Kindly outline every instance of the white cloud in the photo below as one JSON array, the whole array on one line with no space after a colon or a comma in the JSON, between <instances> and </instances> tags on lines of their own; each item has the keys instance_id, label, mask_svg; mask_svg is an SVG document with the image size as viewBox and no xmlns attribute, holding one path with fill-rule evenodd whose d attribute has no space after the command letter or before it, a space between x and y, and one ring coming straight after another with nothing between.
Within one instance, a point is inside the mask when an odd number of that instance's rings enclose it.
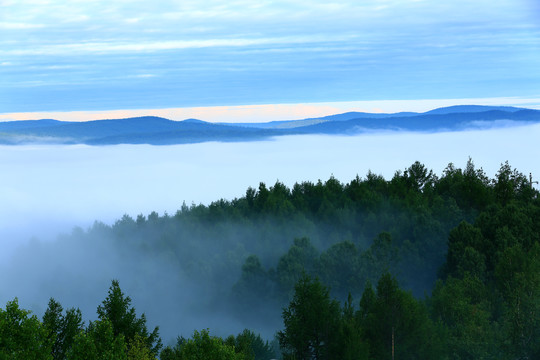
<instances>
[{"instance_id":1,"label":"white cloud","mask_svg":"<svg viewBox=\"0 0 540 360\"><path fill-rule=\"evenodd\" d=\"M89 226L96 219L111 223L126 213L132 216L158 211L174 214L184 200L188 203L207 203L221 198L230 199L243 195L248 186L256 186L262 181L271 185L278 179L290 187L297 181L327 180L332 173L341 181L350 181L357 175L364 176L370 170L389 179L397 169L405 169L418 159L439 174L450 161L462 167L470 156L478 167L482 167L492 177L505 160L524 173L540 174L538 139L540 135L540 125L531 125L526 127L430 134L395 133L337 137L327 136L306 136L284 137L271 141L239 143L213 143L167 146L130 146L126 145L101 147L44 145L40 146L1 146L0 153L4 174L1 179L0 195L4 200L0 205L0 235L17 231L27 236L40 235L42 231L36 224L63 224L65 228L48 230L67 231L73 226Z\"/></svg>"},{"instance_id":2,"label":"white cloud","mask_svg":"<svg viewBox=\"0 0 540 360\"><path fill-rule=\"evenodd\" d=\"M411 83L414 75L421 82L444 83L449 90L440 96L482 96L482 90L468 91L470 84L486 87L487 79L496 84L502 77L534 82L540 75L532 70L537 48L538 24L532 21L527 0L476 1L458 0L447 2L388 0L353 1L349 0L278 0L274 1L222 0L195 1L89 0L66 1L54 0L0 0L0 54L3 62L17 64L5 79L6 87L33 84L38 80L44 91L53 92L57 84L71 85L74 90L69 95L77 96L80 83L103 83L103 79L117 79L116 87L121 88L119 73L130 70L124 79L135 73L159 73L165 89L171 82L187 84L193 87L209 86L208 76L241 69L246 78L257 78L261 82L238 80L237 88L254 86L250 94L280 92L263 88L261 84L281 81L300 96L291 98L291 102L323 100L330 91L322 88L349 86L351 96L337 95L331 99L371 96L350 84L366 82L364 87L380 91L373 97L398 99L410 93L396 90L387 78L393 77L396 84L406 84L410 88L423 88ZM63 62L68 55L75 66L87 68L86 79L67 72L51 76L54 69L35 65ZM508 89L486 94L490 96L531 94L522 83L509 86L501 84L493 86ZM261 97L255 100L236 98L233 103L284 102L284 97ZM218 99L224 91L208 88L208 98ZM460 77L464 79L454 92L450 84ZM410 94L415 97L432 96L431 90L422 89L424 95ZM179 106L174 101L156 106ZM31 99L23 99L20 106L25 106ZM108 89L94 87L99 94ZM33 94L32 99L44 98ZM213 103L227 104L226 100Z\"/></svg>"},{"instance_id":3,"label":"white cloud","mask_svg":"<svg viewBox=\"0 0 540 360\"><path fill-rule=\"evenodd\" d=\"M87 42L39 46L31 48L24 48L9 50L0 50L0 54L19 55L72 55L75 53L95 53L99 54L108 53L127 53L150 52L174 50L220 47L248 47L261 45L280 44L284 45L314 43L321 42L341 42L353 39L355 35L338 36L314 35L312 36L303 36L248 38L223 38L192 40L182 40L160 41L143 42L139 41L135 42Z\"/></svg>"},{"instance_id":4,"label":"white cloud","mask_svg":"<svg viewBox=\"0 0 540 360\"><path fill-rule=\"evenodd\" d=\"M46 26L43 24L30 23L10 22L0 22L0 30L17 30L34 29L38 29L43 28Z\"/></svg>"},{"instance_id":5,"label":"white cloud","mask_svg":"<svg viewBox=\"0 0 540 360\"><path fill-rule=\"evenodd\" d=\"M139 23L141 20L141 18L127 18L129 19L125 19L124 21L129 24Z\"/></svg>"}]
</instances>

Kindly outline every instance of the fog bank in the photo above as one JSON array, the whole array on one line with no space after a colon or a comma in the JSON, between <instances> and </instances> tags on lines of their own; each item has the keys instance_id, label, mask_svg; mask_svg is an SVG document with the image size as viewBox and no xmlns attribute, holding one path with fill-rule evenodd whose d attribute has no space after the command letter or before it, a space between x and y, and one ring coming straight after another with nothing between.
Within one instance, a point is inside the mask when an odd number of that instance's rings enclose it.
<instances>
[{"instance_id":1,"label":"fog bank","mask_svg":"<svg viewBox=\"0 0 540 360\"><path fill-rule=\"evenodd\" d=\"M243 195L248 186L257 187L260 181L271 184L278 180L290 186L295 182L325 180L332 175L343 182L348 182L357 175L364 176L369 170L390 179L397 169L404 169L418 159L439 175L450 161L463 167L469 156L491 176L495 174L501 163L507 160L522 172L540 175L538 160L540 152L536 142L540 136L540 125L510 128L434 134L384 133L353 136L298 136L282 137L268 141L239 143L209 143L167 146L127 145L95 147L81 145L67 146L0 146L0 161L3 171L0 180L0 237L4 248L31 237L50 238L60 231L70 231L73 226L88 227L95 219L109 224L124 214L133 216L152 212L174 214L184 201L188 204L208 203L221 198L230 199Z\"/></svg>"},{"instance_id":2,"label":"fog bank","mask_svg":"<svg viewBox=\"0 0 540 360\"><path fill-rule=\"evenodd\" d=\"M3 171L0 181L0 243L2 250L0 257L0 305L18 296L22 305L39 313L44 311L49 296L55 296L65 307L80 306L86 320L95 317L95 308L104 299L112 278L118 278L124 291L132 297L138 312L147 311L149 323L161 325L167 340L183 331L187 337L190 331L208 327L230 333L240 332L244 325L222 313L212 313L202 309L201 300L206 298L199 285L177 273L165 262L145 262L144 257L135 262L121 249L112 248L106 239L85 239L83 230L79 241L71 242L55 238L59 232L71 232L74 226L89 227L96 219L110 225L126 214L134 217L154 211L173 215L185 201L189 205L243 196L248 186L257 187L260 181L272 185L278 180L291 187L295 182L325 180L332 175L342 182L348 182L357 175L364 177L369 170L390 179L396 170L403 170L418 160L439 175L450 161L463 168L469 157L492 178L505 160L524 174L540 177L538 140L540 136L540 125L528 126L436 134L381 133L352 136L290 136L259 142L233 143L210 143L169 146L124 145L101 147L52 145L0 147L0 161ZM175 309L175 315L160 313L161 309ZM169 289L171 283L183 284L180 288ZM273 325L266 331L277 330Z\"/></svg>"}]
</instances>

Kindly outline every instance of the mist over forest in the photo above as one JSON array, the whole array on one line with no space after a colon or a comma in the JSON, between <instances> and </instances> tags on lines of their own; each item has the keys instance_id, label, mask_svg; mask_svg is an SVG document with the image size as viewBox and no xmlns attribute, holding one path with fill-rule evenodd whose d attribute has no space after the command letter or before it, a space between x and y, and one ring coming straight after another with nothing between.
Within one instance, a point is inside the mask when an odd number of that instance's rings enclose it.
<instances>
[{"instance_id":1,"label":"mist over forest","mask_svg":"<svg viewBox=\"0 0 540 360\"><path fill-rule=\"evenodd\" d=\"M540 125L539 0L424 1L420 0L252 1L0 0L0 360L540 360Z\"/></svg>"},{"instance_id":2,"label":"mist over forest","mask_svg":"<svg viewBox=\"0 0 540 360\"><path fill-rule=\"evenodd\" d=\"M448 235L463 221L473 225L483 211L496 211L487 206L500 197L496 185L505 176L513 183L512 199L533 198L528 182L528 173L539 174L537 140L540 136L540 125L434 134L380 133L357 136L292 136L264 142L236 143L211 143L160 147L119 145L107 147L69 146L37 146L3 147L0 154L4 169L0 190L4 199L1 208L2 245L7 251L1 256L0 283L0 304L18 298L20 306L42 317L51 296L66 308L79 307L86 321L96 320L96 309L107 293L112 279L117 279L139 313L145 312L150 328L159 325L164 344L173 344L177 336L189 337L196 329L211 329L213 333L223 337L249 329L269 340L283 327L282 310L293 297L295 285L303 272L320 279L340 303L345 303L349 293L358 302L368 281L374 284L388 271L396 277L401 287L419 299L432 292L441 273L457 275L447 264ZM478 191L462 190L459 180L470 175Z\"/></svg>"},{"instance_id":3,"label":"mist over forest","mask_svg":"<svg viewBox=\"0 0 540 360\"><path fill-rule=\"evenodd\" d=\"M447 133L424 134L397 132L382 132L353 136L288 136L262 142L210 143L157 147L145 145L125 145L94 147L82 145L63 146L55 145L1 146L0 159L4 169L0 183L0 194L3 200L0 210L0 242L5 249L4 255L8 254L16 243L24 242L33 237L40 239L54 239L59 232L70 232L75 225L85 229L97 220L110 225L124 214L135 216L152 212L175 214L183 202L208 204L220 198L231 199L243 195L248 186L256 187L261 181L271 185L277 180L289 186L299 181L314 181L326 179L332 175L343 181L367 174L369 170L388 179L398 170L403 170L418 159L439 174L449 162L462 165L471 156L490 176L494 175L502 162L507 161L525 173L540 173L536 167L539 151L536 142L540 134L540 125L529 125Z\"/></svg>"}]
</instances>

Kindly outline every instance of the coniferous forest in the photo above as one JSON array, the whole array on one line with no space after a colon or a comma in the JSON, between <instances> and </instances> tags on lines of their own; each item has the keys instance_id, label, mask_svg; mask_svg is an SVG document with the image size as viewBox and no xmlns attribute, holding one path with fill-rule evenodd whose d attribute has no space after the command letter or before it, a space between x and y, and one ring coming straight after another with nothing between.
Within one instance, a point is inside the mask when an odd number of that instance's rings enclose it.
<instances>
[{"instance_id":1,"label":"coniferous forest","mask_svg":"<svg viewBox=\"0 0 540 360\"><path fill-rule=\"evenodd\" d=\"M344 183L333 177L325 181L296 183L291 189L278 181L273 186L262 183L256 188L248 188L242 197L231 200L217 200L209 205L183 204L175 214L124 216L110 226L97 222L87 230L76 230L59 238L56 245L79 244L101 248L108 246L121 251L129 266L148 272L152 263L164 264L179 279L197 279L200 309L225 312L242 324L255 324L238 333L218 334L211 328L196 328L189 335L176 333L176 340L164 339L159 327L148 326L151 319L138 310L120 282L111 278L109 290L97 306L95 321L85 321L78 307L64 309L60 302L51 297L42 317L20 306L16 293L0 310L0 359L274 359L540 359L540 199L528 176L504 162L492 179L470 159L462 169L450 163L439 176L418 161L388 179L370 172ZM261 336L257 323L273 328L274 337ZM172 291L181 284L170 280L167 285ZM174 305L164 311L175 313Z\"/></svg>"}]
</instances>

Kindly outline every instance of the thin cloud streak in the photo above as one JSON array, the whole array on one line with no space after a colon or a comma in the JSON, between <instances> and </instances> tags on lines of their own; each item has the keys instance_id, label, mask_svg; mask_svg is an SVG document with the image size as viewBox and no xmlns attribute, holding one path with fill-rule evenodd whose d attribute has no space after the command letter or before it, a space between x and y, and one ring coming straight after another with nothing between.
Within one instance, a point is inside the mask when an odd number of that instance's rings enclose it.
<instances>
[{"instance_id":1,"label":"thin cloud streak","mask_svg":"<svg viewBox=\"0 0 540 360\"><path fill-rule=\"evenodd\" d=\"M0 30L17 30L32 29L36 29L45 27L45 25L41 24L27 23L7 22L0 22Z\"/></svg>"},{"instance_id":2,"label":"thin cloud streak","mask_svg":"<svg viewBox=\"0 0 540 360\"><path fill-rule=\"evenodd\" d=\"M540 73L536 64L540 26L530 15L533 5L527 0L475 1L459 0L435 4L427 1L303 1L234 1L212 0L207 2L166 0L158 2L112 0L74 1L54 1L21 0L0 2L0 55L2 62L15 65L0 67L0 108L10 112L30 110L75 110L122 109L138 106L146 108L166 108L219 105L290 103L387 99L464 98L473 97L536 96ZM57 63L67 66L64 70L52 67ZM140 74L155 74L145 78Z\"/></svg>"},{"instance_id":3,"label":"thin cloud streak","mask_svg":"<svg viewBox=\"0 0 540 360\"><path fill-rule=\"evenodd\" d=\"M326 42L342 42L354 39L354 36L337 38L333 37L311 36L309 37L256 38L215 39L197 40L166 41L127 43L105 42L99 42L77 43L45 46L29 49L7 50L0 50L0 54L9 55L52 55L61 56L85 53L103 54L110 53L127 53L150 52L174 50L206 48L219 47L249 47L257 45L265 45L278 44L283 45L302 44Z\"/></svg>"}]
</instances>

